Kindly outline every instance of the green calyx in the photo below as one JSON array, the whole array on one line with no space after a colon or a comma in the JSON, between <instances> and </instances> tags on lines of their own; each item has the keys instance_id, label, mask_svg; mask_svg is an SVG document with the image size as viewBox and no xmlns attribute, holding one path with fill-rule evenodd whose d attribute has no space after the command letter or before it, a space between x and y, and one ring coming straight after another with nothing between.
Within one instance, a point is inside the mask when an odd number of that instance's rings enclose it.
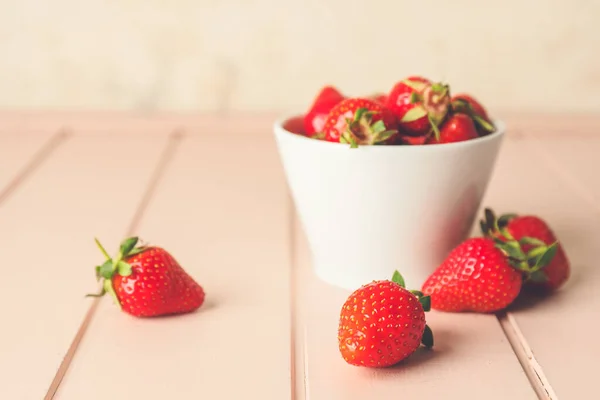
<instances>
[{"instance_id":1,"label":"green calyx","mask_svg":"<svg viewBox=\"0 0 600 400\"><path fill-rule=\"evenodd\" d=\"M448 114L450 102L450 89L449 85L441 83L428 84L420 82L418 86L415 81L410 84L403 82L416 91L410 95L410 103L416 105L405 113L400 120L401 123L409 123L426 117L431 128L429 134L433 134L436 140L440 140L440 132L439 127L443 122Z\"/></svg>"},{"instance_id":2,"label":"green calyx","mask_svg":"<svg viewBox=\"0 0 600 400\"><path fill-rule=\"evenodd\" d=\"M340 137L340 142L350 144L352 148L356 148L360 145L374 145L383 143L399 131L387 129L383 120L373 121L375 115L380 113L377 111L372 111L365 108L360 108L356 110L353 119L346 118L347 127Z\"/></svg>"},{"instance_id":3,"label":"green calyx","mask_svg":"<svg viewBox=\"0 0 600 400\"><path fill-rule=\"evenodd\" d=\"M132 237L126 239L121 242L119 250L116 256L112 259L99 240L95 238L96 245L105 257L104 263L95 267L96 277L97 280L103 279L102 289L99 293L86 295L86 297L100 297L108 293L119 307L121 306L112 283L112 279L115 274L123 276L128 276L132 274L132 266L124 260L127 258L140 253L146 249L145 245L136 247L139 241L138 237Z\"/></svg>"},{"instance_id":4,"label":"green calyx","mask_svg":"<svg viewBox=\"0 0 600 400\"><path fill-rule=\"evenodd\" d=\"M558 242L547 244L538 238L532 237L522 237L518 240L509 232L508 225L511 220L518 216L515 214L506 214L497 218L491 209L486 208L484 212L484 218L480 222L480 227L482 234L486 237L490 238L495 242L495 246L505 254L511 266L522 273L526 281L531 281L537 283L542 283L546 281L547 277L543 270L552 260L556 254L558 247Z\"/></svg>"},{"instance_id":5,"label":"green calyx","mask_svg":"<svg viewBox=\"0 0 600 400\"><path fill-rule=\"evenodd\" d=\"M487 120L482 116L476 113L474 109L471 104L467 101L463 99L454 99L451 104L451 108L454 113L463 113L469 116L473 121L478 129L483 131L487 134L495 132L496 129L492 122Z\"/></svg>"},{"instance_id":6,"label":"green calyx","mask_svg":"<svg viewBox=\"0 0 600 400\"><path fill-rule=\"evenodd\" d=\"M424 293L418 290L410 290L408 291L416 297L421 305L422 305L424 312L429 312L431 309L431 299L429 295L424 295ZM421 342L425 347L429 348L433 347L434 341L433 337L433 333L431 329L428 325L425 325L425 329L422 336ZM406 289L405 281L403 277L397 269L393 274L391 281Z\"/></svg>"}]
</instances>

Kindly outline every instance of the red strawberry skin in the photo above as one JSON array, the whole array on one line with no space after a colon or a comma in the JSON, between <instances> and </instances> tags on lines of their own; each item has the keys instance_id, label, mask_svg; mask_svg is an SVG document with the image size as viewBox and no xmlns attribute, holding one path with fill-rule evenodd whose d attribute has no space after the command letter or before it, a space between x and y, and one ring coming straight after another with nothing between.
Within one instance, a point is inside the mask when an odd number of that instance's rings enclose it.
<instances>
[{"instance_id":1,"label":"red strawberry skin","mask_svg":"<svg viewBox=\"0 0 600 400\"><path fill-rule=\"evenodd\" d=\"M401 135L399 138L399 142L400 144L411 145L421 145L425 144L425 143L428 138L427 136L419 136Z\"/></svg>"},{"instance_id":2,"label":"red strawberry skin","mask_svg":"<svg viewBox=\"0 0 600 400\"><path fill-rule=\"evenodd\" d=\"M150 317L164 315L188 313L197 309L203 304L205 297L204 289L190 277L167 251L159 247L149 247L142 252L129 257L124 260L132 266L132 273L128 276L123 276L116 274L112 277L113 286L123 311L138 317Z\"/></svg>"},{"instance_id":3,"label":"red strawberry skin","mask_svg":"<svg viewBox=\"0 0 600 400\"><path fill-rule=\"evenodd\" d=\"M387 98L386 106L389 108L399 121L405 116L408 111L418 106L418 104L411 102L411 97L413 93L419 94L419 92L407 85L403 80L394 85ZM426 116L420 118L413 121L403 123L399 122L400 126L405 133L410 135L417 136L424 135L431 129L431 125ZM431 81L426 78L418 76L412 76L405 79L414 82L419 82L427 85L431 85Z\"/></svg>"},{"instance_id":4,"label":"red strawberry skin","mask_svg":"<svg viewBox=\"0 0 600 400\"><path fill-rule=\"evenodd\" d=\"M348 98L337 104L329 113L324 128L325 140L332 142L342 142L343 133L349 130L349 126L347 119L353 120L357 111L362 108L375 112L371 122L373 124L379 121L383 121L386 129L394 131L397 127L395 116L386 107L374 100L366 98ZM371 138L363 132L355 132L358 136L354 138L360 143L372 144L370 141ZM396 135L394 135L385 142L393 141Z\"/></svg>"},{"instance_id":5,"label":"red strawberry skin","mask_svg":"<svg viewBox=\"0 0 600 400\"><path fill-rule=\"evenodd\" d=\"M387 101L387 95L383 93L377 93L370 96L368 98L376 101L383 105L386 105Z\"/></svg>"},{"instance_id":6,"label":"red strawberry skin","mask_svg":"<svg viewBox=\"0 0 600 400\"><path fill-rule=\"evenodd\" d=\"M504 253L496 247L493 240L489 238L478 237L468 239L452 250L448 256L423 284L422 290L425 295L430 295L432 308L442 311L451 312L458 312L469 311L483 313L488 313L502 310L512 303L520 292L523 283L522 274L510 265Z\"/></svg>"},{"instance_id":7,"label":"red strawberry skin","mask_svg":"<svg viewBox=\"0 0 600 400\"><path fill-rule=\"evenodd\" d=\"M323 130L327 116L333 107L345 99L345 96L333 86L325 86L319 92L310 108L304 117L304 126L305 134L310 137Z\"/></svg>"},{"instance_id":8,"label":"red strawberry skin","mask_svg":"<svg viewBox=\"0 0 600 400\"><path fill-rule=\"evenodd\" d=\"M547 245L557 242L557 238L555 234L546 222L542 218L532 215L518 216L510 220L506 226L507 231L518 241L524 237L532 237L541 240ZM544 282L539 282L527 281L525 285L545 290L555 290L562 286L570 277L570 263L562 245L558 243L556 253L548 265L541 269L548 279ZM527 253L532 247L528 245L523 245L522 248Z\"/></svg>"},{"instance_id":9,"label":"red strawberry skin","mask_svg":"<svg viewBox=\"0 0 600 400\"><path fill-rule=\"evenodd\" d=\"M480 102L471 95L464 93L460 93L452 96L451 101L460 100L465 101L470 104L476 114L480 116L489 121L489 119L487 111Z\"/></svg>"},{"instance_id":10,"label":"red strawberry skin","mask_svg":"<svg viewBox=\"0 0 600 400\"><path fill-rule=\"evenodd\" d=\"M438 141L433 134L428 137L425 144L438 144L458 142L465 141L477 138L479 136L475 125L470 117L465 114L460 113L452 115L441 127L439 139Z\"/></svg>"},{"instance_id":11,"label":"red strawberry skin","mask_svg":"<svg viewBox=\"0 0 600 400\"><path fill-rule=\"evenodd\" d=\"M386 367L396 364L411 355L420 345L426 324L424 309L416 296L395 282L385 281L376 281L363 286L352 293L342 306L338 331L338 339L339 349L345 361L353 365L371 367Z\"/></svg>"}]
</instances>

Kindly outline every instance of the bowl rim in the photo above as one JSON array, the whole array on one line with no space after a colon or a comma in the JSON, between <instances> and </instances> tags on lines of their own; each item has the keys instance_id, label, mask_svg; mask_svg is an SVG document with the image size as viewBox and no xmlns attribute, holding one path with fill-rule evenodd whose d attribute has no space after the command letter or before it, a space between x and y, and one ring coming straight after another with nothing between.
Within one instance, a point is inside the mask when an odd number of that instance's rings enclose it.
<instances>
[{"instance_id":1,"label":"bowl rim","mask_svg":"<svg viewBox=\"0 0 600 400\"><path fill-rule=\"evenodd\" d=\"M496 131L487 135L473 139L459 142L435 144L423 145L364 145L351 150L370 151L372 152L377 151L405 151L422 152L441 151L460 148L464 147L477 146L484 143L501 139L505 134L506 130L506 126L503 120L497 119L492 119L493 124L496 126ZM308 143L312 141L314 147L320 147L332 149L347 149L351 147L347 144L313 139L300 134L294 133L284 128L284 125L292 119L302 118L303 114L295 114L282 117L275 120L273 126L274 132L276 136L284 136L292 140Z\"/></svg>"}]
</instances>

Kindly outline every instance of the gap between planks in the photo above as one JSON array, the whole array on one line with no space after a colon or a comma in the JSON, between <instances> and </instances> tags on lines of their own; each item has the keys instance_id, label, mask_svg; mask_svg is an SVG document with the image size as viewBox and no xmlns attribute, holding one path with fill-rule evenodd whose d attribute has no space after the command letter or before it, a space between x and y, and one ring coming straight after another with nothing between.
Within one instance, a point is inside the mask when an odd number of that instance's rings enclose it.
<instances>
[{"instance_id":1,"label":"gap between planks","mask_svg":"<svg viewBox=\"0 0 600 400\"><path fill-rule=\"evenodd\" d=\"M136 229L144 215L144 213L164 174L169 164L174 157L179 146L185 135L182 131L175 131L169 134L169 139L151 176L150 181L133 216L125 234L130 235ZM62 361L52 382L51 383L44 400L52 400L56 393L64 377L67 372L79 345L91 322L102 298L98 297L93 299L88 311Z\"/></svg>"},{"instance_id":2,"label":"gap between planks","mask_svg":"<svg viewBox=\"0 0 600 400\"><path fill-rule=\"evenodd\" d=\"M497 314L498 320L508 339L527 376L540 399L547 400L558 400L558 396L551 385L540 364L535 357L532 349L521 330L517 321L511 312L509 311ZM564 170L558 167L555 161L550 157L549 153L536 143L542 140L542 135L530 134L523 134L522 141L526 146L530 148L533 153L537 154L547 168L555 174L558 179L571 188L576 195L589 204L593 210L600 212L600 208L595 200L593 195L586 188L580 184L568 173Z\"/></svg>"},{"instance_id":3,"label":"gap between planks","mask_svg":"<svg viewBox=\"0 0 600 400\"><path fill-rule=\"evenodd\" d=\"M307 367L308 357L306 353L305 336L306 338L305 327L300 321L302 317L298 294L299 270L300 266L297 257L298 253L297 248L298 243L297 239L299 222L297 218L294 203L288 191L287 203L289 210L289 239L291 244L290 249L290 298L291 334L290 348L291 358L291 400L308 400L307 379Z\"/></svg>"},{"instance_id":4,"label":"gap between planks","mask_svg":"<svg viewBox=\"0 0 600 400\"><path fill-rule=\"evenodd\" d=\"M51 136L31 158L30 160L0 192L0 204L4 202L16 189L21 184L39 168L45 160L47 160L54 150L64 143L71 133L65 129L61 129Z\"/></svg>"},{"instance_id":5,"label":"gap between planks","mask_svg":"<svg viewBox=\"0 0 600 400\"><path fill-rule=\"evenodd\" d=\"M558 397L554 391L549 381L545 375L541 366L535 357L531 348L511 313L503 312L497 314L498 320L503 331L533 388L540 400L558 400Z\"/></svg>"},{"instance_id":6,"label":"gap between planks","mask_svg":"<svg viewBox=\"0 0 600 400\"><path fill-rule=\"evenodd\" d=\"M542 366L535 357L532 349L520 328L516 320L510 311L503 311L496 315L499 323L503 331L533 388L540 400L558 400L558 397L543 370ZM541 150L540 146L536 146L534 142L540 138L531 139L539 135L519 132L518 139L538 155L549 169L555 171L560 178L568 185L574 188L582 198L596 206L593 201L582 188L573 181L570 176L554 166L545 151Z\"/></svg>"}]
</instances>

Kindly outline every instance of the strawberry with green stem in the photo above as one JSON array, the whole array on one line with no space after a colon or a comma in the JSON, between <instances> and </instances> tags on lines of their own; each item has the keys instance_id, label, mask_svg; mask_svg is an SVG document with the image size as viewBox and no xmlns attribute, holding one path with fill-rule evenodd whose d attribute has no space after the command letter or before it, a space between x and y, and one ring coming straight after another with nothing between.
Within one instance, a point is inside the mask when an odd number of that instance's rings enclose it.
<instances>
[{"instance_id":1,"label":"strawberry with green stem","mask_svg":"<svg viewBox=\"0 0 600 400\"><path fill-rule=\"evenodd\" d=\"M464 114L455 114L449 116L446 122L442 126L439 132L439 136L436 138L433 134L426 137L425 144L438 144L460 142L474 139L478 137L478 133L474 124L471 118Z\"/></svg>"},{"instance_id":2,"label":"strawberry with green stem","mask_svg":"<svg viewBox=\"0 0 600 400\"><path fill-rule=\"evenodd\" d=\"M353 149L361 145L372 145L387 144L393 141L398 133L395 118L387 108L379 103L371 99L361 98L350 98L344 100L335 106L330 112L324 127L325 140L332 142L336 142L350 144Z\"/></svg>"},{"instance_id":3,"label":"strawberry with green stem","mask_svg":"<svg viewBox=\"0 0 600 400\"><path fill-rule=\"evenodd\" d=\"M393 112L397 119L400 131L406 134L414 136L422 136L432 133L437 138L439 138L439 127L445 119L448 113L450 102L450 89L448 85L441 83L433 83L427 78L416 76L411 76L395 84L388 96L386 105Z\"/></svg>"},{"instance_id":4,"label":"strawberry with green stem","mask_svg":"<svg viewBox=\"0 0 600 400\"><path fill-rule=\"evenodd\" d=\"M396 364L413 354L421 344L428 348L432 347L434 343L432 330L426 325L425 312L430 311L430 298L417 290L406 290L404 280L399 272L395 271L391 280L374 281L361 287L353 292L344 303L341 310L338 331L338 338L339 350L344 360L351 365L371 367L387 367Z\"/></svg>"},{"instance_id":5,"label":"strawberry with green stem","mask_svg":"<svg viewBox=\"0 0 600 400\"><path fill-rule=\"evenodd\" d=\"M187 313L195 310L203 304L205 296L204 290L179 264L167 251L160 247L143 245L137 246L139 240L136 236L124 240L121 244L116 256L112 259L96 238L96 244L107 260L96 268L96 278L103 281L100 293L87 296L101 297L108 293L121 310L137 317L149 317L163 315Z\"/></svg>"},{"instance_id":6,"label":"strawberry with green stem","mask_svg":"<svg viewBox=\"0 0 600 400\"><path fill-rule=\"evenodd\" d=\"M497 218L492 209L486 208L484 212L484 218L480 222L480 227L483 235L492 239L505 248L515 268L523 273L527 287L547 291L556 290L566 282L570 275L570 264L563 246L559 242L555 234L546 221L539 217L534 215L505 214Z\"/></svg>"},{"instance_id":7,"label":"strawberry with green stem","mask_svg":"<svg viewBox=\"0 0 600 400\"><path fill-rule=\"evenodd\" d=\"M473 121L479 135L482 136L495 132L495 127L488 115L486 109L471 95L460 93L451 97L451 111L453 114L462 113L468 115Z\"/></svg>"}]
</instances>

